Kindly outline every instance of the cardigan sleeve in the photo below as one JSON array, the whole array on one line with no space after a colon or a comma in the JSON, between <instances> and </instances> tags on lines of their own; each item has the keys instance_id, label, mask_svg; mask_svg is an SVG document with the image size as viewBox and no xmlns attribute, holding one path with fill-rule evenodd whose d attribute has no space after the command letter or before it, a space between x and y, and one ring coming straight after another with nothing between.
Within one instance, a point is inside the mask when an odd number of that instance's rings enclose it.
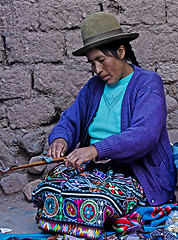
<instances>
[{"instance_id":1,"label":"cardigan sleeve","mask_svg":"<svg viewBox=\"0 0 178 240\"><path fill-rule=\"evenodd\" d=\"M159 140L162 130L166 123L166 107L164 93L164 89L162 79L156 74L154 74L151 79L138 90L135 100L134 104L133 111L129 127L119 134L110 136L100 141L93 144L96 148L98 152L98 159L103 159L107 158L116 159L121 162L127 163L140 158L144 156L152 150Z\"/></svg>"},{"instance_id":2,"label":"cardigan sleeve","mask_svg":"<svg viewBox=\"0 0 178 240\"><path fill-rule=\"evenodd\" d=\"M72 105L62 113L61 118L57 124L52 130L48 138L49 146L55 139L60 138L64 138L66 141L68 145L68 153L69 153L74 150L79 142L84 138L86 130L90 121L91 121L96 110L99 102L101 98L96 98L97 94L96 93L100 92L99 96L101 96L105 85L98 76L94 76L88 81L80 91L77 97ZM97 99L97 101L93 101L93 99Z\"/></svg>"},{"instance_id":3,"label":"cardigan sleeve","mask_svg":"<svg viewBox=\"0 0 178 240\"><path fill-rule=\"evenodd\" d=\"M84 98L87 98L87 94L86 89L87 91L87 86L85 85L79 93L73 104L67 109L63 112L59 121L56 125L52 130L52 131L49 135L48 140L49 146L55 139L60 138L64 138L66 141L68 145L68 152L72 151L75 148L79 141L80 137L81 129L83 128L85 121L85 115L87 111L87 101L84 101Z\"/></svg>"}]
</instances>

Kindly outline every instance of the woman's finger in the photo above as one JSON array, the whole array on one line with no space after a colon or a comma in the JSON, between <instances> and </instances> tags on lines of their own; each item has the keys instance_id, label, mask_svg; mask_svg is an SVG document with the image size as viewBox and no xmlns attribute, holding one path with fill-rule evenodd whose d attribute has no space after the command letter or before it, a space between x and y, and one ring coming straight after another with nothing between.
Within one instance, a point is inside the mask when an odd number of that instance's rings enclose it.
<instances>
[{"instance_id":1,"label":"woman's finger","mask_svg":"<svg viewBox=\"0 0 178 240\"><path fill-rule=\"evenodd\" d=\"M48 151L47 157L48 156L54 158L56 158L56 147L53 145L51 145Z\"/></svg>"},{"instance_id":2,"label":"woman's finger","mask_svg":"<svg viewBox=\"0 0 178 240\"><path fill-rule=\"evenodd\" d=\"M51 157L51 149L50 147L47 153L47 156L50 157Z\"/></svg>"},{"instance_id":3,"label":"woman's finger","mask_svg":"<svg viewBox=\"0 0 178 240\"><path fill-rule=\"evenodd\" d=\"M66 161L67 159L66 163L66 167L70 167L68 166L75 168L76 168L76 164L75 164L78 159L78 157L74 155L69 155L71 156L67 156Z\"/></svg>"}]
</instances>

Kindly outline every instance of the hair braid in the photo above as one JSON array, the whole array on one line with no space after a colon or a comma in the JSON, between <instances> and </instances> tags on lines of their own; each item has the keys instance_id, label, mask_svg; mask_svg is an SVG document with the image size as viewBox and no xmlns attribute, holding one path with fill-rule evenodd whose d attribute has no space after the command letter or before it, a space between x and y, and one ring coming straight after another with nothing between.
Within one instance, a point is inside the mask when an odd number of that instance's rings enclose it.
<instances>
[{"instance_id":1,"label":"hair braid","mask_svg":"<svg viewBox=\"0 0 178 240\"><path fill-rule=\"evenodd\" d=\"M125 59L127 59L131 61L131 63L139 67L140 67L135 55L133 49L132 51L132 47L130 43L129 42L122 45L126 46L125 47L126 54L125 55Z\"/></svg>"}]
</instances>

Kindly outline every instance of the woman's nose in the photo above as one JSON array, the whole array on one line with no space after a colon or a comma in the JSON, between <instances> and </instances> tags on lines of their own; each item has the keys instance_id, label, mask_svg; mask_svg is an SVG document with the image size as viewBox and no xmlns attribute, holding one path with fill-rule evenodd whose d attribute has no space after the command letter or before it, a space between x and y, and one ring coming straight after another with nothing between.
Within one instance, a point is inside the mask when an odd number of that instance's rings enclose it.
<instances>
[{"instance_id":1,"label":"woman's nose","mask_svg":"<svg viewBox=\"0 0 178 240\"><path fill-rule=\"evenodd\" d=\"M98 75L102 72L102 68L101 64L96 64L95 69L96 74L98 74Z\"/></svg>"}]
</instances>

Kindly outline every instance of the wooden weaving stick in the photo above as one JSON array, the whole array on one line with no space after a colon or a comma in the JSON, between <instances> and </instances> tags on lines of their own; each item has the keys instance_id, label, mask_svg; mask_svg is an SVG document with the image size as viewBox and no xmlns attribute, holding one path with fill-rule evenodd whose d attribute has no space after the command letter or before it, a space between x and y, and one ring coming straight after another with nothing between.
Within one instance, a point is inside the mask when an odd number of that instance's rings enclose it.
<instances>
[{"instance_id":1,"label":"wooden weaving stick","mask_svg":"<svg viewBox=\"0 0 178 240\"><path fill-rule=\"evenodd\" d=\"M44 165L54 163L64 162L66 158L67 157L61 157L59 158L54 158L52 161L48 163L44 160L32 163L19 166L10 168L6 168L5 170L1 169L0 168L0 173L5 173L10 171L14 171L17 170L31 167Z\"/></svg>"}]
</instances>

